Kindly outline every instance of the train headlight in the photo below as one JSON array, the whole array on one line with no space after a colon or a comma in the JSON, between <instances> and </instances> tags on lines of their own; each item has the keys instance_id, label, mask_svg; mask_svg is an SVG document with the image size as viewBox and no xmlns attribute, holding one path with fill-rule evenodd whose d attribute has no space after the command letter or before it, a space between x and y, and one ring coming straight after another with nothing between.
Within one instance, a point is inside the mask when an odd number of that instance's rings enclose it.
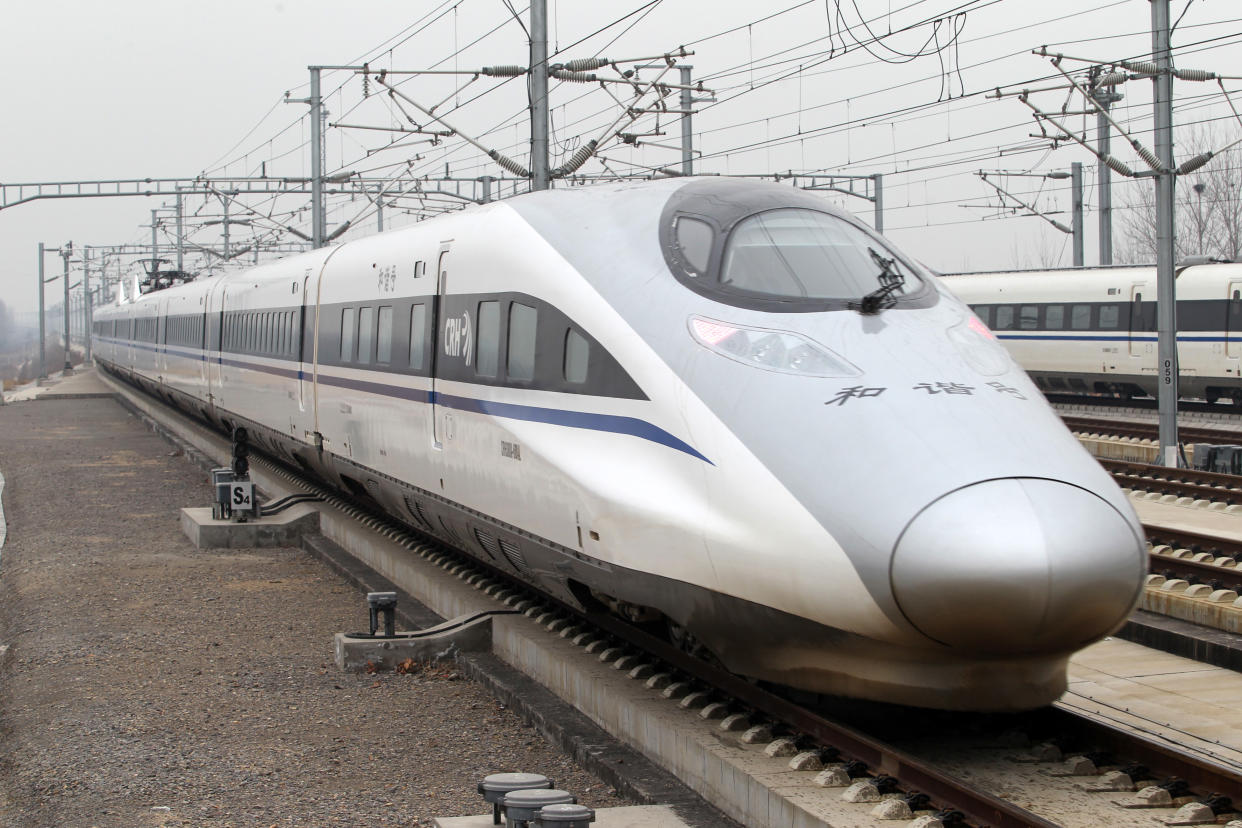
<instances>
[{"instance_id":1,"label":"train headlight","mask_svg":"<svg viewBox=\"0 0 1242 828\"><path fill-rule=\"evenodd\" d=\"M861 371L846 360L823 346L793 332L749 327L693 316L689 319L689 328L696 341L719 354L749 366L777 372L816 377L844 377L861 375Z\"/></svg>"},{"instance_id":2,"label":"train headlight","mask_svg":"<svg viewBox=\"0 0 1242 828\"><path fill-rule=\"evenodd\" d=\"M1008 352L1000 345L995 336L973 313L961 322L949 328L947 332L949 338L964 359L975 371L986 376L997 376L1008 372L1013 364Z\"/></svg>"}]
</instances>

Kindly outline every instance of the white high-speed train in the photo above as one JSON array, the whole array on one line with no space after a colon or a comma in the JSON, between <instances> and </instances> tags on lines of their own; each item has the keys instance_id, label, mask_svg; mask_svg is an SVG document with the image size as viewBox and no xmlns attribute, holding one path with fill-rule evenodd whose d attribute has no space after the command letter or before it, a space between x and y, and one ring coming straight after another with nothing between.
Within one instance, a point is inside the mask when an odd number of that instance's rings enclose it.
<instances>
[{"instance_id":1,"label":"white high-speed train","mask_svg":"<svg viewBox=\"0 0 1242 828\"><path fill-rule=\"evenodd\" d=\"M942 708L1013 709L1043 705L1062 693L1069 654L1123 624L1140 592L1146 557L1140 525L1119 488L1068 432L1026 376L968 309L922 269L860 223L799 190L714 177L552 191L518 197L237 273L159 291L97 314L95 354L105 367L224 429L243 424L263 446L496 568L591 610L611 609L668 629L673 641L707 651L736 673L809 690Z\"/></svg>"},{"instance_id":2,"label":"white high-speed train","mask_svg":"<svg viewBox=\"0 0 1242 828\"><path fill-rule=\"evenodd\" d=\"M1157 395L1157 358L1156 275L1154 266L962 274L943 277L946 285L990 327L1041 389L1051 392L1107 393L1128 396ZM1214 402L1224 397L1242 405L1242 264L1210 264L1180 268L1176 277L1180 394Z\"/></svg>"}]
</instances>

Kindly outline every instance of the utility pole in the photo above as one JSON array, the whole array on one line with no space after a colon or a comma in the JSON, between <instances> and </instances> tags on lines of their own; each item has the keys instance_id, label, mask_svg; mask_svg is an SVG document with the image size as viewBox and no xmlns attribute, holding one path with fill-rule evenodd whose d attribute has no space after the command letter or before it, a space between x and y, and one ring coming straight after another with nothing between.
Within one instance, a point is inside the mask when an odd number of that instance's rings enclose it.
<instances>
[{"instance_id":1,"label":"utility pole","mask_svg":"<svg viewBox=\"0 0 1242 828\"><path fill-rule=\"evenodd\" d=\"M325 224L322 157L322 101L320 87L321 68L317 66L310 66L310 95L309 99L311 128L312 240L313 249L325 246Z\"/></svg>"},{"instance_id":2,"label":"utility pole","mask_svg":"<svg viewBox=\"0 0 1242 828\"><path fill-rule=\"evenodd\" d=\"M83 320L84 326L83 330L85 362L89 363L92 358L92 318L93 314L89 275L89 248L83 248Z\"/></svg>"},{"instance_id":3,"label":"utility pole","mask_svg":"<svg viewBox=\"0 0 1242 828\"><path fill-rule=\"evenodd\" d=\"M1099 263L1103 266L1111 265L1113 261L1111 183L1112 170L1105 161L1111 155L1111 127L1107 114L1112 104L1121 101L1123 96L1108 86L1098 85L1093 89L1092 97L1098 108L1096 113L1097 141L1097 168L1099 215L1098 219L1099 253Z\"/></svg>"},{"instance_id":4,"label":"utility pole","mask_svg":"<svg viewBox=\"0 0 1242 828\"><path fill-rule=\"evenodd\" d=\"M530 0L530 54L528 79L531 107L531 160L532 190L547 190L550 186L548 85L547 50L547 0Z\"/></svg>"},{"instance_id":5,"label":"utility pole","mask_svg":"<svg viewBox=\"0 0 1242 828\"><path fill-rule=\"evenodd\" d=\"M70 359L70 325L71 321L70 310L69 265L72 252L72 243L70 240L60 253L63 259L63 313L65 357L63 371L67 374L72 372L72 367Z\"/></svg>"},{"instance_id":6,"label":"utility pole","mask_svg":"<svg viewBox=\"0 0 1242 828\"><path fill-rule=\"evenodd\" d=\"M176 197L176 270L183 273L184 267L184 239L183 235L184 231L183 225L184 217L183 196L178 185Z\"/></svg>"},{"instance_id":7,"label":"utility pole","mask_svg":"<svg viewBox=\"0 0 1242 828\"><path fill-rule=\"evenodd\" d=\"M681 124L682 174L686 176L693 175L692 107L694 102L691 86L692 81L691 76L693 65L679 65L681 86L680 98L681 110Z\"/></svg>"},{"instance_id":8,"label":"utility pole","mask_svg":"<svg viewBox=\"0 0 1242 828\"><path fill-rule=\"evenodd\" d=\"M1073 267L1084 267L1084 219L1082 162L1071 162L1072 215Z\"/></svg>"},{"instance_id":9,"label":"utility pole","mask_svg":"<svg viewBox=\"0 0 1242 828\"><path fill-rule=\"evenodd\" d=\"M873 204L874 228L877 233L883 234L884 230L883 180L883 174L876 173L871 176L873 187Z\"/></svg>"},{"instance_id":10,"label":"utility pole","mask_svg":"<svg viewBox=\"0 0 1242 828\"><path fill-rule=\"evenodd\" d=\"M157 230L157 210L152 208L151 213L151 268L150 273L153 277L158 269L158 253Z\"/></svg>"},{"instance_id":11,"label":"utility pole","mask_svg":"<svg viewBox=\"0 0 1242 828\"><path fill-rule=\"evenodd\" d=\"M1177 468L1179 451L1177 408L1179 396L1179 367L1177 345L1176 296L1174 250L1175 165L1173 158L1172 113L1172 70L1170 50L1170 0L1151 0L1153 57L1157 71L1153 77L1154 97L1155 153L1161 169L1156 170L1158 339L1159 381L1158 392L1160 456L1162 464Z\"/></svg>"},{"instance_id":12,"label":"utility pole","mask_svg":"<svg viewBox=\"0 0 1242 828\"><path fill-rule=\"evenodd\" d=\"M46 329L45 286L48 280L45 279L44 270L45 243L41 242L38 245L38 253L39 263L38 267L39 331L39 380L47 380L46 359Z\"/></svg>"},{"instance_id":13,"label":"utility pole","mask_svg":"<svg viewBox=\"0 0 1242 828\"><path fill-rule=\"evenodd\" d=\"M230 253L230 220L229 199L227 195L222 195L221 199L223 207L223 261L228 261Z\"/></svg>"}]
</instances>

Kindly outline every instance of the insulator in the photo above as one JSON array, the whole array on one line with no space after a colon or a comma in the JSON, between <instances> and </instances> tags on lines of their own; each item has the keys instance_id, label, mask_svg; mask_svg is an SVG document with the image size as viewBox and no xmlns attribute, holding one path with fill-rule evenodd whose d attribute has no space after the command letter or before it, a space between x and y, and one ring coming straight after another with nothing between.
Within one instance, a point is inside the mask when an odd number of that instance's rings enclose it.
<instances>
[{"instance_id":1,"label":"insulator","mask_svg":"<svg viewBox=\"0 0 1242 828\"><path fill-rule=\"evenodd\" d=\"M597 141L593 139L578 149L564 165L555 169L552 174L556 177L562 177L571 174L581 167L593 154L598 145Z\"/></svg>"},{"instance_id":2,"label":"insulator","mask_svg":"<svg viewBox=\"0 0 1242 828\"><path fill-rule=\"evenodd\" d=\"M1192 81L1207 81L1216 79L1217 75L1210 71L1194 69L1183 69L1179 70L1174 70L1174 76L1181 80Z\"/></svg>"},{"instance_id":3,"label":"insulator","mask_svg":"<svg viewBox=\"0 0 1242 828\"><path fill-rule=\"evenodd\" d=\"M1120 65L1134 72L1151 75L1155 75L1160 74L1160 69L1154 62L1140 61L1120 61L1118 65Z\"/></svg>"},{"instance_id":4,"label":"insulator","mask_svg":"<svg viewBox=\"0 0 1242 828\"><path fill-rule=\"evenodd\" d=\"M552 77L559 80L574 82L592 83L599 80L598 76L593 73L579 72L573 72L562 69L555 69L548 72Z\"/></svg>"},{"instance_id":5,"label":"insulator","mask_svg":"<svg viewBox=\"0 0 1242 828\"><path fill-rule=\"evenodd\" d=\"M1100 86L1114 86L1125 82L1128 79L1126 73L1118 72L1109 72L1099 78L1095 85Z\"/></svg>"},{"instance_id":6,"label":"insulator","mask_svg":"<svg viewBox=\"0 0 1242 828\"><path fill-rule=\"evenodd\" d=\"M606 58L588 58L568 61L563 65L566 70L573 72L577 72L591 70L601 68L609 65L612 62Z\"/></svg>"},{"instance_id":7,"label":"insulator","mask_svg":"<svg viewBox=\"0 0 1242 828\"><path fill-rule=\"evenodd\" d=\"M519 177L526 178L530 178L530 172L515 161L501 154L494 149L488 153L489 157L502 167L508 171Z\"/></svg>"},{"instance_id":8,"label":"insulator","mask_svg":"<svg viewBox=\"0 0 1242 828\"><path fill-rule=\"evenodd\" d=\"M1109 168L1126 177L1134 177L1133 170L1122 161L1111 155L1107 155L1102 158Z\"/></svg>"},{"instance_id":9,"label":"insulator","mask_svg":"<svg viewBox=\"0 0 1242 828\"><path fill-rule=\"evenodd\" d=\"M1144 146L1136 144L1135 149L1140 156L1148 165L1152 170L1160 171L1164 169L1158 158L1149 150Z\"/></svg>"},{"instance_id":10,"label":"insulator","mask_svg":"<svg viewBox=\"0 0 1242 828\"><path fill-rule=\"evenodd\" d=\"M1177 169L1177 174L1185 174L1201 168L1211 160L1214 156L1213 152L1207 151L1184 162Z\"/></svg>"},{"instance_id":11,"label":"insulator","mask_svg":"<svg viewBox=\"0 0 1242 828\"><path fill-rule=\"evenodd\" d=\"M514 65L503 65L499 66L486 66L482 68L482 74L494 77L514 77L524 75L527 71L526 67Z\"/></svg>"}]
</instances>

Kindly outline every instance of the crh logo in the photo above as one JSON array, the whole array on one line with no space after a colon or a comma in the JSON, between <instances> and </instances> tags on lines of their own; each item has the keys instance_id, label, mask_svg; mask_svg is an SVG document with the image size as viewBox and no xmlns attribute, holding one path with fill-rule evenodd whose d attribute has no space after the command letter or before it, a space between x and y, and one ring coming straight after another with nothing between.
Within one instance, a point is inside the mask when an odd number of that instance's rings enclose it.
<instances>
[{"instance_id":1,"label":"crh logo","mask_svg":"<svg viewBox=\"0 0 1242 828\"><path fill-rule=\"evenodd\" d=\"M470 316L468 312L464 312L458 317L452 317L446 320L444 330L443 345L445 356L464 358L465 364L471 365L472 327Z\"/></svg>"}]
</instances>

